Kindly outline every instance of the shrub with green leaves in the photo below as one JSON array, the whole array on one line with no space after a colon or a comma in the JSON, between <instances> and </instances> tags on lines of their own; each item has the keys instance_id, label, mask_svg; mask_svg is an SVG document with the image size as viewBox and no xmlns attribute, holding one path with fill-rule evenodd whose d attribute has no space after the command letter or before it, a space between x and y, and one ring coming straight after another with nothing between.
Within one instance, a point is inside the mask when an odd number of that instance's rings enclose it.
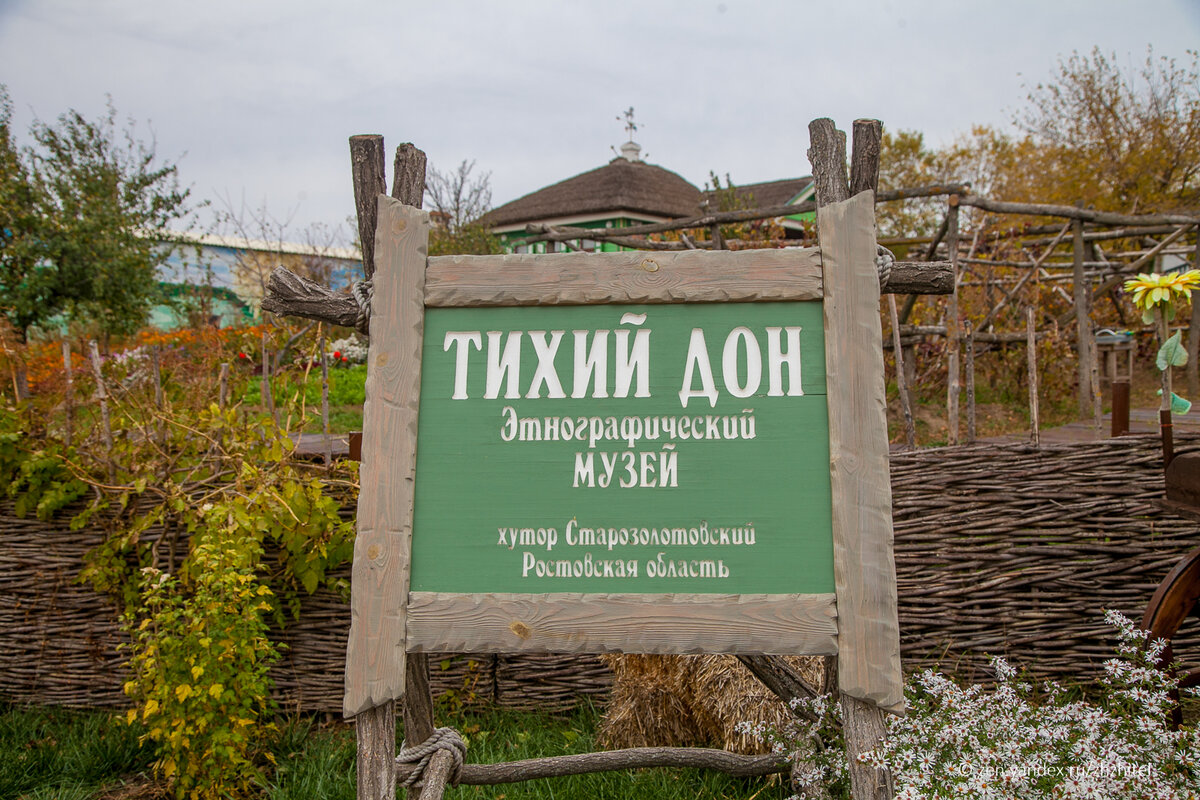
<instances>
[{"instance_id":1,"label":"shrub with green leaves","mask_svg":"<svg viewBox=\"0 0 1200 800\"><path fill-rule=\"evenodd\" d=\"M301 597L321 589L346 590L349 583L335 573L351 557L355 527L339 513L356 488L357 465L341 461L327 466L297 457L288 429L303 425L302 397L319 388L319 374L289 372L292 391L278 394L277 416L238 404L220 405L220 369L245 343L235 335L202 330L192 345L158 352L158 359L145 358L145 348L109 357L100 367L107 387L111 437L103 435L96 405L79 401L94 391L94 373L76 371L73 436L60 397L42 396L0 411L0 497L11 496L18 510L48 518L81 496L90 501L68 519L73 530L89 525L105 529L103 540L88 553L79 580L112 597L123 611L130 675L124 688L136 704L127 717L146 728L141 740L154 757L156 774L181 798L225 798L255 795L267 780L272 758L262 745L273 729L270 666L279 656L268 629L298 617ZM235 371L227 396L240 397L258 377ZM159 380L154 380L154 362L160 363ZM351 375L349 389L362 383ZM281 339L287 331L267 333Z\"/></svg>"},{"instance_id":2,"label":"shrub with green leaves","mask_svg":"<svg viewBox=\"0 0 1200 800\"><path fill-rule=\"evenodd\" d=\"M205 508L204 520L207 527L189 556L185 579L146 567L141 609L127 613L122 622L130 637L132 679L123 688L137 705L127 713L129 723L141 722L147 728L142 740L152 742L156 751L155 774L169 782L177 798L225 798L249 795L264 782L258 759L271 756L263 749L264 735L274 729L268 669L279 658L279 647L268 639L267 615L273 610L271 589L259 580L262 547L229 503Z\"/></svg>"}]
</instances>

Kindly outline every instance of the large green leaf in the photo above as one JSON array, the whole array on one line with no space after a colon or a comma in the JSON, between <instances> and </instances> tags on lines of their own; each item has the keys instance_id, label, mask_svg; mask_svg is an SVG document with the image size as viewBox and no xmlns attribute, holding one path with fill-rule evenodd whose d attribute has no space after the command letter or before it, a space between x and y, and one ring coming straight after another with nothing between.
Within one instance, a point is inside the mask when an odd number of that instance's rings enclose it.
<instances>
[{"instance_id":1,"label":"large green leaf","mask_svg":"<svg viewBox=\"0 0 1200 800\"><path fill-rule=\"evenodd\" d=\"M1180 367L1187 364L1187 354L1181 340L1182 331L1176 331L1160 348L1157 355L1156 362L1159 370L1164 371L1171 366Z\"/></svg>"},{"instance_id":2,"label":"large green leaf","mask_svg":"<svg viewBox=\"0 0 1200 800\"><path fill-rule=\"evenodd\" d=\"M1188 413L1192 406L1190 401L1172 392L1171 401L1171 411L1173 415L1183 415Z\"/></svg>"}]
</instances>

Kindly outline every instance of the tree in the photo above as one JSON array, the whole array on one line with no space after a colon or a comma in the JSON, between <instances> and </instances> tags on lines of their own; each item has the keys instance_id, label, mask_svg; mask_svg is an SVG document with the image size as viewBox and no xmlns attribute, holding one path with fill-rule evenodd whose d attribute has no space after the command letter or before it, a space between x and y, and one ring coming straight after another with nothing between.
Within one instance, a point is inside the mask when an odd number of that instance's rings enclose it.
<instances>
[{"instance_id":1,"label":"tree","mask_svg":"<svg viewBox=\"0 0 1200 800\"><path fill-rule=\"evenodd\" d=\"M1058 63L1058 73L1052 81L1037 84L1028 95L1029 105L1015 117L1016 126L1028 136L1035 148L1026 178L1028 190L1044 202L1084 202L1103 210L1134 212L1170 211L1200 203L1200 53L1189 50L1190 63L1181 68L1173 58L1155 57L1151 48L1140 68L1124 71L1118 66L1115 55L1106 55L1097 48L1088 55L1074 54Z\"/></svg>"},{"instance_id":2,"label":"tree","mask_svg":"<svg viewBox=\"0 0 1200 800\"><path fill-rule=\"evenodd\" d=\"M11 102L4 87L0 85L0 308L23 342L27 329L40 318L41 308L50 300L41 296L43 292L36 269L39 261L38 244L41 240L40 223L35 192L27 169L16 146L11 130Z\"/></svg>"},{"instance_id":3,"label":"tree","mask_svg":"<svg viewBox=\"0 0 1200 800\"><path fill-rule=\"evenodd\" d=\"M430 233L429 255L474 254L495 254L503 252L497 240L479 220L491 208L490 172L472 178L475 162L463 160L454 172L443 173L430 165L424 194L432 209L435 223Z\"/></svg>"},{"instance_id":4,"label":"tree","mask_svg":"<svg viewBox=\"0 0 1200 800\"><path fill-rule=\"evenodd\" d=\"M490 173L485 173L475 178L470 177L476 163L464 159L454 172L443 173L430 165L424 194L442 220L452 233L477 220L491 208Z\"/></svg>"},{"instance_id":5,"label":"tree","mask_svg":"<svg viewBox=\"0 0 1200 800\"><path fill-rule=\"evenodd\" d=\"M167 225L188 215L188 190L179 188L176 165L159 163L154 146L138 139L132 121L119 128L111 100L105 116L93 123L72 109L51 125L36 121L30 130L36 146L18 153L11 145L8 105L4 113L4 138L9 142L4 181L18 197L31 198L27 214L11 217L10 240L22 242L1 263L0 306L21 337L61 316L95 323L104 337L135 332L144 322L151 306L161 297L156 272L169 255L157 243L169 236Z\"/></svg>"},{"instance_id":6,"label":"tree","mask_svg":"<svg viewBox=\"0 0 1200 800\"><path fill-rule=\"evenodd\" d=\"M949 145L935 149L928 149L920 132L902 130L895 133L885 132L881 143L880 188L886 190L934 184L969 183L973 193L1001 198L1046 201L1038 196L1028 197L1031 185L1037 181L1037 149L1029 136L1015 138L988 126L974 126L969 133L958 137ZM933 235L945 215L946 203L944 197L908 199L902 203L883 204L876 211L881 234L887 236L914 237ZM978 215L967 209L965 222L971 222Z\"/></svg>"}]
</instances>

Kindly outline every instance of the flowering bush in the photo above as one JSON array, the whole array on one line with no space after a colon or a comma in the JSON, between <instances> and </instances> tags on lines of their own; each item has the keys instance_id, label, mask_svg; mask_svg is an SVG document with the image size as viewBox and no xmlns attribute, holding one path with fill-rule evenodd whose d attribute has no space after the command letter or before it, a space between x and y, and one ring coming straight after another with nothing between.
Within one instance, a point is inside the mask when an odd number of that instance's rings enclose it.
<instances>
[{"instance_id":1,"label":"flowering bush","mask_svg":"<svg viewBox=\"0 0 1200 800\"><path fill-rule=\"evenodd\" d=\"M1000 658L993 661L997 682L990 692L977 685L962 687L929 670L912 678L906 691L907 717L889 719L889 735L881 750L863 756L865 762L891 770L898 800L933 800L937 798L1030 798L1094 798L1108 800L1170 800L1200 797L1200 733L1193 729L1171 731L1166 725L1177 680L1156 665L1166 642L1152 640L1120 614L1109 612L1105 619L1118 630L1118 658L1106 662L1102 696L1095 703L1070 699L1058 685L1046 683L1041 701L1035 701L1032 685L1019 681L1016 670ZM782 733L745 726L744 731L758 735L779 752L793 752L798 766L793 775L799 784L822 784L836 793L847 788L845 752L834 722L840 715L839 704L823 697L802 703L819 718L817 723L798 723Z\"/></svg>"},{"instance_id":2,"label":"flowering bush","mask_svg":"<svg viewBox=\"0 0 1200 800\"><path fill-rule=\"evenodd\" d=\"M326 347L332 358L334 363L353 364L361 364L366 362L368 350L367 344L359 340L354 334L349 337L333 341Z\"/></svg>"}]
</instances>

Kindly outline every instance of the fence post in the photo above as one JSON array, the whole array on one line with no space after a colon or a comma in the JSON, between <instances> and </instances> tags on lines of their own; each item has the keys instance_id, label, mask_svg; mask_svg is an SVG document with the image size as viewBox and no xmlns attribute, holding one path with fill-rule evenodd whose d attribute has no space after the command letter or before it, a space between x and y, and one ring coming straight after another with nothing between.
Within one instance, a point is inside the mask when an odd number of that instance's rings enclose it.
<instances>
[{"instance_id":1,"label":"fence post","mask_svg":"<svg viewBox=\"0 0 1200 800\"><path fill-rule=\"evenodd\" d=\"M71 348L69 341L65 339L61 342L65 379L65 396L64 400L65 408L65 442L68 447L72 445L73 434L74 394L73 367L72 361Z\"/></svg>"},{"instance_id":2,"label":"fence post","mask_svg":"<svg viewBox=\"0 0 1200 800\"><path fill-rule=\"evenodd\" d=\"M1040 446L1039 418L1039 386L1037 366L1035 311L1032 306L1026 309L1026 335L1030 414L1030 442L1035 447Z\"/></svg>"},{"instance_id":3,"label":"fence post","mask_svg":"<svg viewBox=\"0 0 1200 800\"><path fill-rule=\"evenodd\" d=\"M1093 392L1093 378L1092 373L1095 368L1095 352L1094 335L1091 316L1091 297L1090 286L1084 268L1084 245L1082 220L1077 218L1072 220L1073 248L1073 283L1076 324L1078 364L1078 412L1081 419L1093 414L1096 404L1096 398Z\"/></svg>"},{"instance_id":4,"label":"fence post","mask_svg":"<svg viewBox=\"0 0 1200 800\"><path fill-rule=\"evenodd\" d=\"M952 446L959 444L960 378L960 335L958 293L959 274L958 253L959 231L959 195L951 195L948 200L949 205L947 213L947 243L949 258L951 262L954 280L953 291L949 297L946 316L948 359L947 415L948 425L947 444Z\"/></svg>"}]
</instances>

